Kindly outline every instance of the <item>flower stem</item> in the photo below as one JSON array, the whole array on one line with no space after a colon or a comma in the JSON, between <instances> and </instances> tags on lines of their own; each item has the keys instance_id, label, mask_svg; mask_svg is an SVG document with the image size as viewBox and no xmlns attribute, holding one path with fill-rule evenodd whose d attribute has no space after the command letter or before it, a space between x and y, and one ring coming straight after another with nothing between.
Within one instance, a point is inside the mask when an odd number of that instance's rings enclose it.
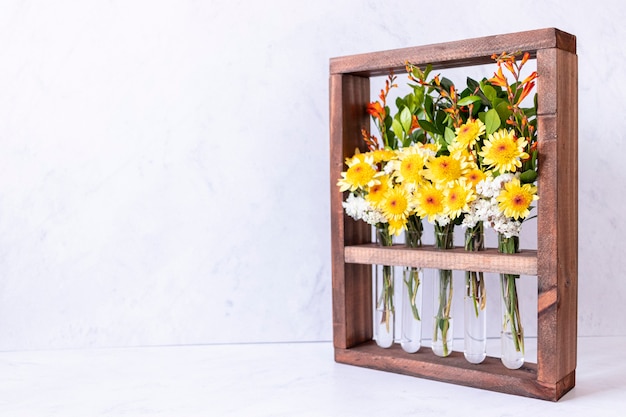
<instances>
[{"instance_id":1,"label":"flower stem","mask_svg":"<svg viewBox=\"0 0 626 417\"><path fill-rule=\"evenodd\" d=\"M465 275L466 277L467 296L472 298L476 317L479 316L480 310L484 310L486 306L486 289L484 283L484 273L475 271L466 271ZM465 239L465 251L480 251L484 250L484 227L482 222L478 222L475 226L466 228Z\"/></svg>"},{"instance_id":2,"label":"flower stem","mask_svg":"<svg viewBox=\"0 0 626 417\"><path fill-rule=\"evenodd\" d=\"M408 274L408 278L404 280L404 282L407 288L409 300L413 316L417 321L421 320L417 306L416 299L420 284L421 284L419 277L419 268L414 267L410 267Z\"/></svg>"},{"instance_id":3,"label":"flower stem","mask_svg":"<svg viewBox=\"0 0 626 417\"><path fill-rule=\"evenodd\" d=\"M515 274L501 274L501 282L502 298L504 306L503 329L504 332L510 331L516 351L524 353L524 333L521 320L516 284L516 280L520 276ZM512 254L519 252L519 238L515 236L507 238L500 234L499 237L499 252Z\"/></svg>"},{"instance_id":4,"label":"flower stem","mask_svg":"<svg viewBox=\"0 0 626 417\"><path fill-rule=\"evenodd\" d=\"M379 308L382 306L383 312L381 319L381 323L385 323L387 331L391 330L390 329L390 322L394 311L393 292L393 280L392 267L386 265L382 267L383 275L382 282L383 280L383 290L378 304Z\"/></svg>"},{"instance_id":5,"label":"flower stem","mask_svg":"<svg viewBox=\"0 0 626 417\"><path fill-rule=\"evenodd\" d=\"M435 329L433 337L434 341L438 340L440 334L441 336L444 356L449 355L449 350L447 342L448 331L450 327L450 317L453 295L453 291L452 270L439 270L439 278L438 311L435 319L436 323Z\"/></svg>"},{"instance_id":6,"label":"flower stem","mask_svg":"<svg viewBox=\"0 0 626 417\"><path fill-rule=\"evenodd\" d=\"M453 289L452 270L439 269L438 310L435 319L435 326L434 330L433 341L437 342L440 336L442 340L443 356L449 356L448 337L448 332L450 328L451 313L453 293ZM453 248L453 223L442 226L435 224L435 244L438 249L449 249Z\"/></svg>"},{"instance_id":7,"label":"flower stem","mask_svg":"<svg viewBox=\"0 0 626 417\"><path fill-rule=\"evenodd\" d=\"M377 308L382 308L381 323L384 323L388 332L389 332L394 311L394 302L393 297L394 293L393 266L383 265L382 268L382 291L377 301ZM391 246L393 243L392 236L389 232L389 227L388 223L380 223L376 225L376 239L380 246Z\"/></svg>"}]
</instances>

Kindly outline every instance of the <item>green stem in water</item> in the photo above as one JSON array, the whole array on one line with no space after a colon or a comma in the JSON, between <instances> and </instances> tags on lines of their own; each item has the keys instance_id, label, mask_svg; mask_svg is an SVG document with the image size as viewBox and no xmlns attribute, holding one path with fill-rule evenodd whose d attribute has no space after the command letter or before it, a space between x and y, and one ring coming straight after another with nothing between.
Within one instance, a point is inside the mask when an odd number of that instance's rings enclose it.
<instances>
[{"instance_id":1,"label":"green stem in water","mask_svg":"<svg viewBox=\"0 0 626 417\"><path fill-rule=\"evenodd\" d=\"M469 271L465 271L466 278L467 296L472 298L476 318L479 316L480 310L484 310L486 303L486 291L484 283L484 276L483 272ZM474 227L470 227L466 230L465 237L465 251L479 251L484 250L484 227L482 222L478 222Z\"/></svg>"},{"instance_id":2,"label":"green stem in water","mask_svg":"<svg viewBox=\"0 0 626 417\"><path fill-rule=\"evenodd\" d=\"M420 284L421 284L419 277L419 268L414 267L410 267L408 273L408 278L403 281L407 287L408 296L412 312L414 318L419 321L421 320L417 306L416 299Z\"/></svg>"},{"instance_id":3,"label":"green stem in water","mask_svg":"<svg viewBox=\"0 0 626 417\"><path fill-rule=\"evenodd\" d=\"M382 292L377 302L377 307L382 308L381 323L385 323L387 331L390 332L391 320L394 312L393 293L393 267L385 265L382 268ZM389 227L388 223L380 223L376 225L376 239L381 246L391 246L393 243L392 236L389 232Z\"/></svg>"},{"instance_id":4,"label":"green stem in water","mask_svg":"<svg viewBox=\"0 0 626 417\"><path fill-rule=\"evenodd\" d=\"M383 276L382 280L383 286L383 290L380 298L378 303L379 309L382 305L383 313L381 319L381 323L385 323L387 332L391 331L390 330L390 323L392 315L394 311L393 294L393 285L392 266L382 266Z\"/></svg>"},{"instance_id":5,"label":"green stem in water","mask_svg":"<svg viewBox=\"0 0 626 417\"><path fill-rule=\"evenodd\" d=\"M504 312L503 331L510 330L516 351L524 353L524 333L522 325L516 284L516 280L520 276L513 274L501 274L501 281L502 297L504 305ZM515 236L509 238L499 235L499 252L511 254L519 252L519 238Z\"/></svg>"},{"instance_id":6,"label":"green stem in water","mask_svg":"<svg viewBox=\"0 0 626 417\"><path fill-rule=\"evenodd\" d=\"M404 279L404 282L407 287L408 297L414 319L419 321L421 320L416 301L417 294L421 283L419 275L421 268L409 267L407 271L408 277ZM421 218L414 214L408 217L407 222L407 229L405 233L405 243L408 248L418 248L422 246L422 242L423 226Z\"/></svg>"},{"instance_id":7,"label":"green stem in water","mask_svg":"<svg viewBox=\"0 0 626 417\"><path fill-rule=\"evenodd\" d=\"M438 341L440 331L441 335L443 351L444 356L448 356L449 352L447 341L447 336L450 325L450 314L452 305L453 291L452 270L439 270L439 292L438 299L439 303L435 329L433 337L434 341Z\"/></svg>"},{"instance_id":8,"label":"green stem in water","mask_svg":"<svg viewBox=\"0 0 626 417\"><path fill-rule=\"evenodd\" d=\"M450 326L450 316L452 304L453 289L452 270L439 270L439 286L438 303L439 301L438 312L435 321L435 326L433 340L437 343L439 336L439 332L441 332L443 355L446 356L449 354L449 348L447 342L447 337ZM435 244L438 249L449 249L453 248L453 232L454 224L450 223L444 226L435 223Z\"/></svg>"}]
</instances>

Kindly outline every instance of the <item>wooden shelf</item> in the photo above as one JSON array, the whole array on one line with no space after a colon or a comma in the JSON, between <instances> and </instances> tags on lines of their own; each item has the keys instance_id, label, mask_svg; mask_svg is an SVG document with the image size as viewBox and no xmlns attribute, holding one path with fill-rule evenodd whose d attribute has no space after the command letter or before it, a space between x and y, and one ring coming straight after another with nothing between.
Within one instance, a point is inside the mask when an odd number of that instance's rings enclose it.
<instances>
[{"instance_id":1,"label":"wooden shelf","mask_svg":"<svg viewBox=\"0 0 626 417\"><path fill-rule=\"evenodd\" d=\"M345 246L344 251L345 263L403 266L471 271L477 271L526 275L537 275L537 250L524 250L517 254L511 255L498 253L497 249L489 249L479 252L468 252L461 248L457 248L446 250L437 249L432 246L426 246L419 248L409 248L398 245L383 248L375 244L361 244L363 245Z\"/></svg>"},{"instance_id":2,"label":"wooden shelf","mask_svg":"<svg viewBox=\"0 0 626 417\"><path fill-rule=\"evenodd\" d=\"M478 365L471 364L465 360L463 353L455 351L448 357L442 358L433 354L430 348L422 347L418 353L410 354L403 351L400 346L395 345L388 349L380 349L373 340L348 349L335 349L335 358L337 362L363 366L367 368L407 375L511 394L556 401L575 383L575 372L570 373L561 380L550 385L537 381L537 364L525 364L521 369L511 370L503 367L499 358L487 357L484 362Z\"/></svg>"},{"instance_id":3,"label":"wooden shelf","mask_svg":"<svg viewBox=\"0 0 626 417\"><path fill-rule=\"evenodd\" d=\"M578 94L576 40L574 36L553 28L334 58L330 60L330 178L333 302L333 338L337 362L547 400L556 401L574 386L577 355L578 241ZM537 215L537 251L526 251L513 255L496 254L494 250L469 254L459 249L437 251L432 248L410 249L402 247L380 248L371 244L371 227L363 222L357 222L345 215L342 205L343 197L335 185L344 167L344 160L358 148L365 152L360 133L362 128L368 130L371 122L365 108L370 101L370 76L387 75L391 69L398 75L403 74L406 60L421 66L431 63L435 69L479 65L493 62L490 55L520 50L530 53L537 62L537 124L539 159ZM381 349L372 342L372 264L419 266L432 268L511 273L537 276L537 363L510 372L493 357L478 366L465 363L461 353L448 358L439 358L424 348L414 355L405 354L400 348Z\"/></svg>"}]
</instances>

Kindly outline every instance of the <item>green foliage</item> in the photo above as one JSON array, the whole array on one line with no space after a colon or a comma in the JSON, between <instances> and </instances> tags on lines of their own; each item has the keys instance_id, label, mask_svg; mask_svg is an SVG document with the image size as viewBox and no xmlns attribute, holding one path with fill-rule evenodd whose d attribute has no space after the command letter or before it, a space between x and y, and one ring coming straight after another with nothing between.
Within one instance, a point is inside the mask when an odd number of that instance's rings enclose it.
<instances>
[{"instance_id":1,"label":"green foliage","mask_svg":"<svg viewBox=\"0 0 626 417\"><path fill-rule=\"evenodd\" d=\"M480 97L476 95L472 95L465 97L458 101L457 104L459 106L468 106L475 103L480 102L482 101L481 97Z\"/></svg>"},{"instance_id":2,"label":"green foliage","mask_svg":"<svg viewBox=\"0 0 626 417\"><path fill-rule=\"evenodd\" d=\"M484 122L486 130L486 134L489 135L493 133L499 129L501 125L501 121L499 115L495 109L491 109L485 113L485 117Z\"/></svg>"}]
</instances>

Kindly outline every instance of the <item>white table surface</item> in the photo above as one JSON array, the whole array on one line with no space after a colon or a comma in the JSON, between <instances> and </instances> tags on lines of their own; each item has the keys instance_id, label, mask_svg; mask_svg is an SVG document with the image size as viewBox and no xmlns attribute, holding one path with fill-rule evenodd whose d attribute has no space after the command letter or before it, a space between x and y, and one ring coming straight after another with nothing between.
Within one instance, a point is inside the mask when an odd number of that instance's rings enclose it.
<instances>
[{"instance_id":1,"label":"white table surface","mask_svg":"<svg viewBox=\"0 0 626 417\"><path fill-rule=\"evenodd\" d=\"M578 338L577 386L556 403L470 388L334 363L331 342L147 347L76 350L0 352L0 417L74 416L86 417L99 416L247 416L385 416L547 416L623 416L626 409L626 361L618 358L626 352L626 337Z\"/></svg>"}]
</instances>

